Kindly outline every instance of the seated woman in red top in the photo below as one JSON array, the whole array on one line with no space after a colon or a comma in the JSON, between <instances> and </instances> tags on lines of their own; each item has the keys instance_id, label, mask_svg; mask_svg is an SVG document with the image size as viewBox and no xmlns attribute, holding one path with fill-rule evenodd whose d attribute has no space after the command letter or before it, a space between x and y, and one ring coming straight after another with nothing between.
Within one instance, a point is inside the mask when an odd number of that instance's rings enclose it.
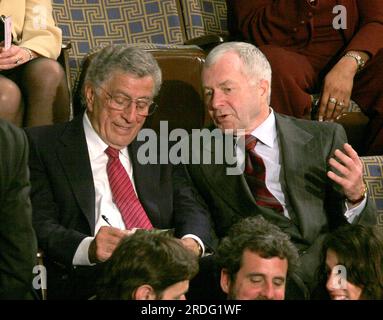
<instances>
[{"instance_id":1,"label":"seated woman in red top","mask_svg":"<svg viewBox=\"0 0 383 320\"><path fill-rule=\"evenodd\" d=\"M234 38L252 42L260 48L271 63L273 74L271 104L276 111L301 118L311 115L312 94L320 92L319 110L314 117L320 120L335 120L349 105L350 99L354 100L370 119L369 130L365 138L366 144L363 154L383 154L383 36L383 2L379 0L252 0L226 0L228 9L228 28Z\"/></svg>"}]
</instances>

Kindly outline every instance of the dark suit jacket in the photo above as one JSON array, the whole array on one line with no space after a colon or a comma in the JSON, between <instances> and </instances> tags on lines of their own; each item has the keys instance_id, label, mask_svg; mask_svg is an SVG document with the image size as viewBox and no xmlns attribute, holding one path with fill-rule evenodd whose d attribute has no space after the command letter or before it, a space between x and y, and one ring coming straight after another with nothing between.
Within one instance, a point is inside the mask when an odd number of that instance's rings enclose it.
<instances>
[{"instance_id":1,"label":"dark suit jacket","mask_svg":"<svg viewBox=\"0 0 383 320\"><path fill-rule=\"evenodd\" d=\"M194 183L209 206L211 212L215 232L219 238L224 237L232 225L242 218L261 214L267 219L277 225L290 236L293 242L299 250L302 262L301 275L304 281L310 285L315 283L314 274L319 262L319 257L322 241L326 233L342 224L348 223L343 213L344 199L341 188L330 180L326 174L329 169L328 160L336 148L342 149L343 144L346 140L345 132L341 126L337 124L300 120L275 113L281 159L281 174L284 178L282 189L291 208L289 212L291 219L257 205L243 175L226 175L226 164L196 165L188 165L187 168ZM376 224L376 214L372 201L368 201L367 206L354 223ZM213 153L210 158L215 159Z\"/></svg>"},{"instance_id":2,"label":"dark suit jacket","mask_svg":"<svg viewBox=\"0 0 383 320\"><path fill-rule=\"evenodd\" d=\"M79 244L85 237L94 235L95 221L95 193L91 168L81 116L68 123L48 127L30 128L26 130L31 145L30 162L32 189L33 222L40 246L45 253L47 262L52 269L48 269L48 297L83 298L91 294L97 277L96 272L102 264L92 267L72 267L72 260ZM136 158L139 143L135 140L128 148L132 162L138 196L152 223L155 228L175 228L178 237L188 234L198 235L207 246L211 246L210 224L207 210L190 184L184 167L174 167L170 165L140 165ZM89 280L90 291L79 294L81 288L85 286L85 279Z\"/></svg>"},{"instance_id":3,"label":"dark suit jacket","mask_svg":"<svg viewBox=\"0 0 383 320\"><path fill-rule=\"evenodd\" d=\"M22 130L15 127L3 120L0 120L0 149L1 153L0 158L0 299L21 299L28 298L31 292L32 286L33 268L36 263L37 244L35 235L32 225L32 211L29 197L30 187L28 165L28 147L27 140Z\"/></svg>"},{"instance_id":4,"label":"dark suit jacket","mask_svg":"<svg viewBox=\"0 0 383 320\"><path fill-rule=\"evenodd\" d=\"M310 39L312 35L313 21L310 15L312 8L308 0L226 0L227 6L228 28L231 35L237 39L241 39L252 42L258 46L269 44L289 47L296 36L294 30L298 30L300 38ZM345 6L347 13L347 29L339 29L345 39L346 46L345 51L355 50L366 51L373 57L383 46L383 2L380 0L336 0L336 4ZM302 28L301 21L306 21Z\"/></svg>"}]
</instances>

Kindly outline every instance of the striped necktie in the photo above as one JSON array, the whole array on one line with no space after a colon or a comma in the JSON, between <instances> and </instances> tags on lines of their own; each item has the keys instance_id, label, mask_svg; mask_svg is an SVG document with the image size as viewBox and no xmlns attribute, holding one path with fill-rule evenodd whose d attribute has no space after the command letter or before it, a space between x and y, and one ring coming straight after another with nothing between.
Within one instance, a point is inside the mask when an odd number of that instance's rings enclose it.
<instances>
[{"instance_id":1,"label":"striped necktie","mask_svg":"<svg viewBox=\"0 0 383 320\"><path fill-rule=\"evenodd\" d=\"M283 207L279 202L270 192L267 188L265 181L266 176L266 172L264 163L262 159L255 151L255 146L258 141L254 136L250 135L246 135L245 138L246 158L245 167L245 178L252 193L255 199L257 204L264 207L270 208L278 212L283 212Z\"/></svg>"},{"instance_id":2,"label":"striped necktie","mask_svg":"<svg viewBox=\"0 0 383 320\"><path fill-rule=\"evenodd\" d=\"M109 182L113 196L113 200L120 212L127 229L135 228L148 229L152 229L153 227L135 192L131 181L119 158L119 150L116 149L109 146L105 151L109 158L107 165L107 171Z\"/></svg>"}]
</instances>

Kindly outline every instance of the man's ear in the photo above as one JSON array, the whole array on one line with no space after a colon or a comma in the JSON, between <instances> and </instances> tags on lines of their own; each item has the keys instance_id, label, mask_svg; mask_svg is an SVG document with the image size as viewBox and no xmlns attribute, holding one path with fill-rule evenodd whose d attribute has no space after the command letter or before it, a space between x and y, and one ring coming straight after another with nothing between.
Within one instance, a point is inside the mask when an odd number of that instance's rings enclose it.
<instances>
[{"instance_id":1,"label":"man's ear","mask_svg":"<svg viewBox=\"0 0 383 320\"><path fill-rule=\"evenodd\" d=\"M135 300L154 300L156 299L156 295L154 290L151 285L145 284L140 286L134 291L133 298Z\"/></svg>"},{"instance_id":2,"label":"man's ear","mask_svg":"<svg viewBox=\"0 0 383 320\"><path fill-rule=\"evenodd\" d=\"M221 289L227 294L229 293L230 283L230 276L227 269L223 268L221 271L221 275L220 280Z\"/></svg>"},{"instance_id":3,"label":"man's ear","mask_svg":"<svg viewBox=\"0 0 383 320\"><path fill-rule=\"evenodd\" d=\"M88 83L86 83L84 87L84 92L86 103L86 108L91 112L93 111L93 107L95 98L95 90L93 86L92 86Z\"/></svg>"},{"instance_id":4,"label":"man's ear","mask_svg":"<svg viewBox=\"0 0 383 320\"><path fill-rule=\"evenodd\" d=\"M268 81L264 79L261 79L259 82L259 89L260 87L262 97L264 97L267 101L269 91L270 89L270 85Z\"/></svg>"}]
</instances>

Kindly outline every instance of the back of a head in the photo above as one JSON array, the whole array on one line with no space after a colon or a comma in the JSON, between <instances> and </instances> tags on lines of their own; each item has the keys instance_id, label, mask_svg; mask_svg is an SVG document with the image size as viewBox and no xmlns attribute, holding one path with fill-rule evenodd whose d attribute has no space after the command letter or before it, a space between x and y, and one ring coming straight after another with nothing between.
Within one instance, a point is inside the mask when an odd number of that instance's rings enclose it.
<instances>
[{"instance_id":1,"label":"back of a head","mask_svg":"<svg viewBox=\"0 0 383 320\"><path fill-rule=\"evenodd\" d=\"M327 250L331 250L336 253L338 259L338 263L346 268L347 276L346 280L363 289L361 299L383 299L383 233L382 229L376 226L352 225L347 225L341 227L329 234L325 240L323 247L322 260L322 268L324 269ZM323 277L326 271L322 269L320 275Z\"/></svg>"},{"instance_id":2,"label":"back of a head","mask_svg":"<svg viewBox=\"0 0 383 320\"><path fill-rule=\"evenodd\" d=\"M225 268L232 277L237 273L241 266L242 255L245 250L249 250L257 254L266 259L276 257L283 259L287 259L288 263L288 273L294 271L298 264L298 254L297 250L290 240L288 235L284 233L277 227L260 216L246 218L240 221L231 227L227 237L223 238L218 249L218 261L221 268Z\"/></svg>"},{"instance_id":3,"label":"back of a head","mask_svg":"<svg viewBox=\"0 0 383 320\"><path fill-rule=\"evenodd\" d=\"M133 299L134 293L137 288L142 285L147 284L151 286L158 295L168 287L178 282L191 279L198 271L198 258L189 250L183 246L179 240L166 235L143 232L138 231L134 234L123 239L111 257L106 263L103 277L99 284L99 289L97 295L98 299L120 299L129 300Z\"/></svg>"}]
</instances>

